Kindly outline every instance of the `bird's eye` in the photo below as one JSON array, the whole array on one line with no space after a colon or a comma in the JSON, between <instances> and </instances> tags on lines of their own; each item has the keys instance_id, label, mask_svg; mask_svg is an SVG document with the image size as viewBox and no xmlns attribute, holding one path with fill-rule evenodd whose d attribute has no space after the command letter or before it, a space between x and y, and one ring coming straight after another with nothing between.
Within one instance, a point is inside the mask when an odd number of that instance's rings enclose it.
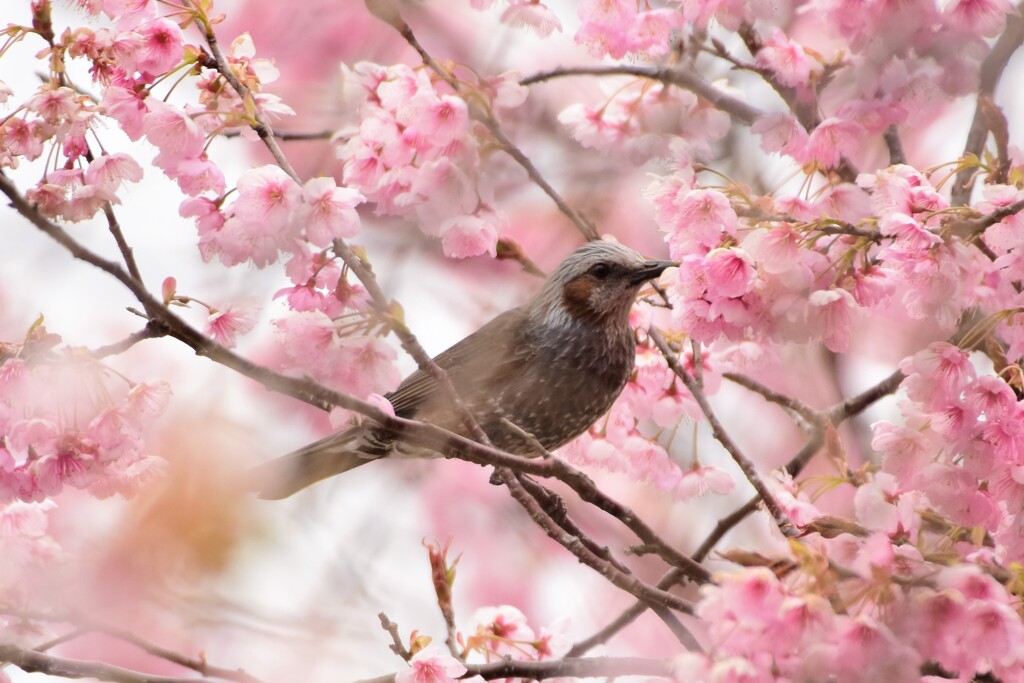
<instances>
[{"instance_id":1,"label":"bird's eye","mask_svg":"<svg viewBox=\"0 0 1024 683\"><path fill-rule=\"evenodd\" d=\"M605 279L611 272L611 266L607 263L601 262L591 267L589 271L591 275L598 279Z\"/></svg>"}]
</instances>

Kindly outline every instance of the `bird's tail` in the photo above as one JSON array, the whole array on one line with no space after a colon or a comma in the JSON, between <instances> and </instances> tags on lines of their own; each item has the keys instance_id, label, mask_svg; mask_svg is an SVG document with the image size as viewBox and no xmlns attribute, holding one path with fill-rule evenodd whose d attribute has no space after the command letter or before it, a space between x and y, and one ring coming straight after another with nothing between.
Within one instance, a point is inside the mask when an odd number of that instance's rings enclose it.
<instances>
[{"instance_id":1,"label":"bird's tail","mask_svg":"<svg viewBox=\"0 0 1024 683\"><path fill-rule=\"evenodd\" d=\"M351 470L375 458L356 450L361 442L361 436L357 428L338 434L334 434L291 453L258 466L250 470L252 489L257 491L260 498L272 500L283 499L321 480Z\"/></svg>"}]
</instances>

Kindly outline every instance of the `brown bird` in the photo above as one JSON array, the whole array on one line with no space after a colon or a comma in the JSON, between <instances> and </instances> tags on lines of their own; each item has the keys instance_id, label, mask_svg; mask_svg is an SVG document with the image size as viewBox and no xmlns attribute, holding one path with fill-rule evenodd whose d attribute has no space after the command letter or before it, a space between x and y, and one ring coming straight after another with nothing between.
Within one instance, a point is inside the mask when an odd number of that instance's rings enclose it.
<instances>
[{"instance_id":1,"label":"brown bird","mask_svg":"<svg viewBox=\"0 0 1024 683\"><path fill-rule=\"evenodd\" d=\"M530 302L501 314L433 359L449 377L458 395L496 448L516 454L539 455L537 446L524 432L549 450L558 448L586 430L609 409L627 382L635 363L635 341L627 318L640 287L677 263L647 260L633 250L616 243L595 241L578 248L557 267ZM342 431L256 468L255 474L261 498L281 499L321 480L381 457L437 457L441 454L404 443L383 427L367 424ZM387 396L399 417L425 421L468 437L467 430L447 397L428 373L417 369Z\"/></svg>"}]
</instances>

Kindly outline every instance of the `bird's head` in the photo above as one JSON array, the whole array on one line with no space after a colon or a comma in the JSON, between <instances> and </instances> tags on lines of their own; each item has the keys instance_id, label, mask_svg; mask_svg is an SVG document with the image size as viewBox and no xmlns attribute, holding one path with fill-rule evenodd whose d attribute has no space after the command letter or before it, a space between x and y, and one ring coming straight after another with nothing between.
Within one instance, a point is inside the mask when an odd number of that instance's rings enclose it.
<instances>
[{"instance_id":1,"label":"bird's head","mask_svg":"<svg viewBox=\"0 0 1024 683\"><path fill-rule=\"evenodd\" d=\"M630 307L643 284L658 277L665 269L678 265L670 261L657 261L646 259L637 252L620 244L601 241L593 241L575 250L553 271L534 301L533 310L544 318L548 324L580 322L609 325L623 325L627 324Z\"/></svg>"}]
</instances>

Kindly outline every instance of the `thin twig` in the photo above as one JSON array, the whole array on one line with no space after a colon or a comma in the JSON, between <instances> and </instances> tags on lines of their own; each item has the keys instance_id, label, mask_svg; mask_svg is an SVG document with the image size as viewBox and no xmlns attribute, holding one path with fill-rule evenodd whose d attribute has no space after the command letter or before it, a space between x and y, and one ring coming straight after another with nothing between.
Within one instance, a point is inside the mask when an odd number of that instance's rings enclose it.
<instances>
[{"instance_id":1,"label":"thin twig","mask_svg":"<svg viewBox=\"0 0 1024 683\"><path fill-rule=\"evenodd\" d=\"M872 404L887 395L892 393L898 388L904 377L903 373L897 370L880 382L861 393L843 401L828 409L825 414L830 421L837 425L850 417L860 413Z\"/></svg>"},{"instance_id":2,"label":"thin twig","mask_svg":"<svg viewBox=\"0 0 1024 683\"><path fill-rule=\"evenodd\" d=\"M277 129L272 129L273 135L277 140L285 142L292 141L316 141L330 139L337 131L329 130L298 132L282 131ZM226 138L241 137L241 131L234 130L221 132L221 136Z\"/></svg>"},{"instance_id":3,"label":"thin twig","mask_svg":"<svg viewBox=\"0 0 1024 683\"><path fill-rule=\"evenodd\" d=\"M726 372L723 377L751 391L760 395L768 401L776 404L798 415L808 423L813 424L819 419L819 412L800 400L777 392L749 377L738 373Z\"/></svg>"},{"instance_id":4,"label":"thin twig","mask_svg":"<svg viewBox=\"0 0 1024 683\"><path fill-rule=\"evenodd\" d=\"M403 643L398 630L398 625L394 622L390 620L384 612L379 612L378 617L382 627L391 636L392 644L388 647L398 656L408 662L413 656Z\"/></svg>"},{"instance_id":5,"label":"thin twig","mask_svg":"<svg viewBox=\"0 0 1024 683\"><path fill-rule=\"evenodd\" d=\"M167 334L166 330L162 329L160 325L156 323L148 323L144 328L115 343L99 347L91 351L90 355L97 359L101 359L112 355L116 355L122 353L138 343L147 339L159 338Z\"/></svg>"},{"instance_id":6,"label":"thin twig","mask_svg":"<svg viewBox=\"0 0 1024 683\"><path fill-rule=\"evenodd\" d=\"M601 76L630 75L657 81L687 90L705 99L715 107L741 122L751 124L762 116L764 112L732 96L708 83L695 73L679 67L647 66L624 64L606 66L561 67L535 74L521 80L520 85L530 85L558 78L573 76Z\"/></svg>"},{"instance_id":7,"label":"thin twig","mask_svg":"<svg viewBox=\"0 0 1024 683\"><path fill-rule=\"evenodd\" d=\"M174 650L156 644L141 637L130 631L97 622L85 621L82 626L93 632L106 634L131 644L149 654L186 668L191 669L204 676L210 676L239 683L262 683L259 679L240 669L230 669L209 664L203 657L190 657Z\"/></svg>"},{"instance_id":8,"label":"thin twig","mask_svg":"<svg viewBox=\"0 0 1024 683\"><path fill-rule=\"evenodd\" d=\"M297 173L290 163L278 144L273 129L249 88L239 80L237 76L231 68L219 46L218 40L210 22L204 18L200 25L212 56L216 63L218 71L244 102L248 99L252 105L252 114L256 123L253 128L263 141L278 165L290 176L298 182L301 182Z\"/></svg>"}]
</instances>

